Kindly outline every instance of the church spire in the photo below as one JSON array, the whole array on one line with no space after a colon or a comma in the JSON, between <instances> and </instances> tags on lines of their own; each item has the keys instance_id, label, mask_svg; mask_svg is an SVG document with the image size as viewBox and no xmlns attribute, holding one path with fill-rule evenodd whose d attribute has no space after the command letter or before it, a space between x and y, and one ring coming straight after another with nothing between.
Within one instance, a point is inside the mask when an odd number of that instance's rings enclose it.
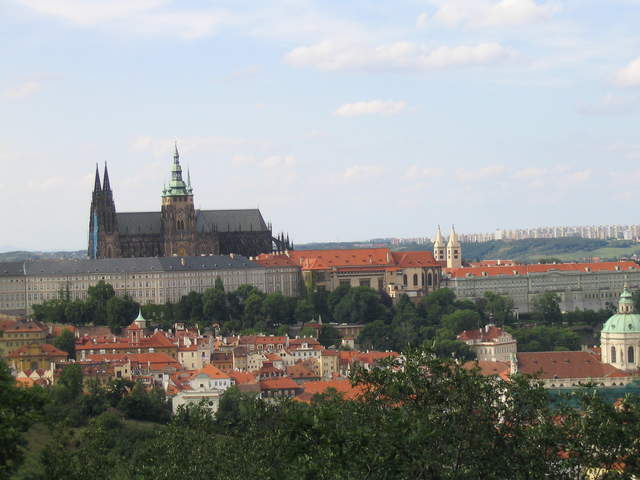
<instances>
[{"instance_id":1,"label":"church spire","mask_svg":"<svg viewBox=\"0 0 640 480\"><path fill-rule=\"evenodd\" d=\"M174 149L173 162L171 168L171 179L166 193L163 193L163 196L180 196L191 195L190 189L182 178L182 168L179 161L179 154L176 141L174 145Z\"/></svg>"},{"instance_id":2,"label":"church spire","mask_svg":"<svg viewBox=\"0 0 640 480\"><path fill-rule=\"evenodd\" d=\"M98 192L101 191L101 184L99 174L99 170L97 162L96 164L95 179L94 188L94 192Z\"/></svg>"},{"instance_id":3,"label":"church spire","mask_svg":"<svg viewBox=\"0 0 640 480\"><path fill-rule=\"evenodd\" d=\"M175 164L179 164L179 154L177 146L177 141L174 141L174 157L173 155L174 162Z\"/></svg>"},{"instance_id":4,"label":"church spire","mask_svg":"<svg viewBox=\"0 0 640 480\"><path fill-rule=\"evenodd\" d=\"M104 174L103 179L103 190L106 191L111 191L110 186L107 164L105 160Z\"/></svg>"}]
</instances>

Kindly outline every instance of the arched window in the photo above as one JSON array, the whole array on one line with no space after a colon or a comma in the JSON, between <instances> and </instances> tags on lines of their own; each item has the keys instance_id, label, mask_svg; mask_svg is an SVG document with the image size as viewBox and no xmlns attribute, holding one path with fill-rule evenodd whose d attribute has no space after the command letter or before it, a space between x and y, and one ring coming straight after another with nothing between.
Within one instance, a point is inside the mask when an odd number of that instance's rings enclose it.
<instances>
[{"instance_id":1,"label":"arched window","mask_svg":"<svg viewBox=\"0 0 640 480\"><path fill-rule=\"evenodd\" d=\"M418 276L419 275L415 274L413 276L413 286L418 286Z\"/></svg>"},{"instance_id":2,"label":"arched window","mask_svg":"<svg viewBox=\"0 0 640 480\"><path fill-rule=\"evenodd\" d=\"M627 355L628 363L634 363L635 361L635 354L633 346L629 346L631 347L628 347L628 351Z\"/></svg>"},{"instance_id":3,"label":"arched window","mask_svg":"<svg viewBox=\"0 0 640 480\"><path fill-rule=\"evenodd\" d=\"M611 347L610 362L612 363L616 363L616 350L614 346Z\"/></svg>"},{"instance_id":4,"label":"arched window","mask_svg":"<svg viewBox=\"0 0 640 480\"><path fill-rule=\"evenodd\" d=\"M407 276L405 273L403 276L403 285L406 286L407 286L408 281Z\"/></svg>"},{"instance_id":5,"label":"arched window","mask_svg":"<svg viewBox=\"0 0 640 480\"><path fill-rule=\"evenodd\" d=\"M428 286L432 286L433 282L433 277L431 272L429 272L427 276L427 284Z\"/></svg>"},{"instance_id":6,"label":"arched window","mask_svg":"<svg viewBox=\"0 0 640 480\"><path fill-rule=\"evenodd\" d=\"M107 258L111 258L112 256L112 249L110 245L107 248Z\"/></svg>"}]
</instances>

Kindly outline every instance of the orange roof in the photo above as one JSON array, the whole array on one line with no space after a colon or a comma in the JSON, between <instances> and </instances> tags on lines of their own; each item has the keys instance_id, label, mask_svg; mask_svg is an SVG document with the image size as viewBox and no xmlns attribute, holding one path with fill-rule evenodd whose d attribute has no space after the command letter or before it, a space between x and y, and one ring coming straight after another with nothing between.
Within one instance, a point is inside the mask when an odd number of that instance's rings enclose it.
<instances>
[{"instance_id":1,"label":"orange roof","mask_svg":"<svg viewBox=\"0 0 640 480\"><path fill-rule=\"evenodd\" d=\"M480 361L469 361L464 364L463 368L470 370L476 367L480 369L479 373L484 376L488 376L495 375L499 376L504 379L507 379L510 373L510 364L506 362Z\"/></svg>"},{"instance_id":2,"label":"orange roof","mask_svg":"<svg viewBox=\"0 0 640 480\"><path fill-rule=\"evenodd\" d=\"M616 271L630 271L639 270L640 266L636 263L631 261L620 261L618 262L573 263L549 264L518 265L508 266L464 267L453 269L445 269L446 273L453 278L477 277L506 275L509 276L525 275L555 271L564 272L587 272Z\"/></svg>"},{"instance_id":3,"label":"orange roof","mask_svg":"<svg viewBox=\"0 0 640 480\"><path fill-rule=\"evenodd\" d=\"M287 336L275 336L253 335L239 337L239 344L263 344L261 345L270 344L287 344Z\"/></svg>"},{"instance_id":4,"label":"orange roof","mask_svg":"<svg viewBox=\"0 0 640 480\"><path fill-rule=\"evenodd\" d=\"M245 384L252 384L256 383L256 379L254 375L248 372L233 371L228 373L229 377L233 379L237 385Z\"/></svg>"},{"instance_id":5,"label":"orange roof","mask_svg":"<svg viewBox=\"0 0 640 480\"><path fill-rule=\"evenodd\" d=\"M388 352L369 351L369 352L360 354L356 356L355 360L362 363L373 364L378 361L387 358L391 357L396 358L400 356L398 353L392 351Z\"/></svg>"},{"instance_id":6,"label":"orange roof","mask_svg":"<svg viewBox=\"0 0 640 480\"><path fill-rule=\"evenodd\" d=\"M630 375L608 364L602 363L594 353L578 351L568 352L529 352L517 353L518 367L518 373L535 375L539 374L542 379L586 378L620 377L626 377Z\"/></svg>"},{"instance_id":7,"label":"orange roof","mask_svg":"<svg viewBox=\"0 0 640 480\"><path fill-rule=\"evenodd\" d=\"M360 385L353 386L350 380L346 379L336 379L338 380L322 381L312 381L304 383L302 386L304 390L296 399L305 402L310 402L314 395L327 393L328 389L333 389L340 393L344 399L351 400L360 396L365 391Z\"/></svg>"},{"instance_id":8,"label":"orange roof","mask_svg":"<svg viewBox=\"0 0 640 480\"><path fill-rule=\"evenodd\" d=\"M318 378L319 376L300 362L286 368L286 371L289 376L293 378L303 379L306 378Z\"/></svg>"},{"instance_id":9,"label":"orange roof","mask_svg":"<svg viewBox=\"0 0 640 480\"><path fill-rule=\"evenodd\" d=\"M292 389L296 389L300 388L295 381L288 377L273 377L275 378L270 378L260 381L260 390L277 390Z\"/></svg>"},{"instance_id":10,"label":"orange roof","mask_svg":"<svg viewBox=\"0 0 640 480\"><path fill-rule=\"evenodd\" d=\"M291 257L286 254L280 253L273 254L261 254L256 257L255 260L257 263L265 267L272 266L298 266L295 262Z\"/></svg>"},{"instance_id":11,"label":"orange roof","mask_svg":"<svg viewBox=\"0 0 640 480\"><path fill-rule=\"evenodd\" d=\"M46 344L38 344L36 345L25 345L13 351L7 355L10 358L18 358L28 356L36 356L43 355L47 357L62 357L66 358L68 355L68 353L59 349L52 345ZM39 351L33 354L29 351L34 349Z\"/></svg>"},{"instance_id":12,"label":"orange roof","mask_svg":"<svg viewBox=\"0 0 640 480\"><path fill-rule=\"evenodd\" d=\"M216 367L210 364L208 364L198 371L198 374L204 374L210 378L221 379L227 379L232 378L226 374Z\"/></svg>"},{"instance_id":13,"label":"orange roof","mask_svg":"<svg viewBox=\"0 0 640 480\"><path fill-rule=\"evenodd\" d=\"M12 333L14 332L23 333L48 332L48 328L43 324L37 321L31 321L23 319L8 319L0 321L0 330Z\"/></svg>"},{"instance_id":14,"label":"orange roof","mask_svg":"<svg viewBox=\"0 0 640 480\"><path fill-rule=\"evenodd\" d=\"M493 325L487 325L486 327L469 331L465 330L457 336L457 339L464 342L473 340L483 342L493 342L500 337L505 333L502 329Z\"/></svg>"},{"instance_id":15,"label":"orange roof","mask_svg":"<svg viewBox=\"0 0 640 480\"><path fill-rule=\"evenodd\" d=\"M412 251L410 252L392 252L391 254L395 262L396 266L403 268L412 267L418 267L435 266L439 265L436 261L432 252L428 251Z\"/></svg>"}]
</instances>

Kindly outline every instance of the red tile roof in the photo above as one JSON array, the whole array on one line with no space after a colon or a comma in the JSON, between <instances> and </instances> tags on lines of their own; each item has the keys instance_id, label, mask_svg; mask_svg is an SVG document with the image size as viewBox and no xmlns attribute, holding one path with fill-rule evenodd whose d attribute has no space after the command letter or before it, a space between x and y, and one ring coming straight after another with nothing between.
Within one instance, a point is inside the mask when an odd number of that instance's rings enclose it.
<instances>
[{"instance_id":1,"label":"red tile roof","mask_svg":"<svg viewBox=\"0 0 640 480\"><path fill-rule=\"evenodd\" d=\"M52 345L46 344L38 344L36 345L24 345L8 354L7 357L10 358L18 358L27 356L36 356L43 355L47 357L61 357L67 359L68 353L59 349ZM34 349L38 351L36 353L32 353L29 351Z\"/></svg>"},{"instance_id":2,"label":"red tile roof","mask_svg":"<svg viewBox=\"0 0 640 480\"><path fill-rule=\"evenodd\" d=\"M473 340L480 342L493 342L500 337L505 333L502 329L493 325L488 325L485 327L480 329L472 330L465 330L457 336L458 340L465 342Z\"/></svg>"},{"instance_id":3,"label":"red tile roof","mask_svg":"<svg viewBox=\"0 0 640 480\"><path fill-rule=\"evenodd\" d=\"M628 377L628 374L608 364L602 363L594 353L577 351L569 352L529 352L517 353L518 367L518 373L535 375L539 374L542 379L584 378L621 377Z\"/></svg>"},{"instance_id":4,"label":"red tile roof","mask_svg":"<svg viewBox=\"0 0 640 480\"><path fill-rule=\"evenodd\" d=\"M506 362L480 361L469 361L464 364L463 368L470 370L478 366L480 375L488 376L495 375L499 376L504 379L507 379L510 373L510 364Z\"/></svg>"},{"instance_id":5,"label":"red tile roof","mask_svg":"<svg viewBox=\"0 0 640 480\"><path fill-rule=\"evenodd\" d=\"M204 374L210 378L221 379L227 379L231 378L230 376L211 364L207 364L207 365L198 371L198 374Z\"/></svg>"},{"instance_id":6,"label":"red tile roof","mask_svg":"<svg viewBox=\"0 0 640 480\"><path fill-rule=\"evenodd\" d=\"M232 371L228 372L228 376L234 380L236 384L240 385L245 384L253 384L257 383L256 380L255 375L248 372Z\"/></svg>"},{"instance_id":7,"label":"red tile roof","mask_svg":"<svg viewBox=\"0 0 640 480\"><path fill-rule=\"evenodd\" d=\"M301 394L296 397L297 400L309 403L314 395L327 393L331 389L333 389L340 393L344 399L351 400L359 397L364 392L364 388L358 385L353 386L350 380L346 379L337 379L339 380L321 381L313 381L304 383L302 386L304 390Z\"/></svg>"},{"instance_id":8,"label":"red tile roof","mask_svg":"<svg viewBox=\"0 0 640 480\"><path fill-rule=\"evenodd\" d=\"M288 377L277 377L273 378L270 378L260 381L260 390L285 390L296 389L300 388L295 381Z\"/></svg>"},{"instance_id":9,"label":"red tile roof","mask_svg":"<svg viewBox=\"0 0 640 480\"><path fill-rule=\"evenodd\" d=\"M640 266L636 263L631 261L621 261L619 262L572 263L552 264L518 265L510 266L468 267L464 267L453 269L445 269L446 273L453 278L481 277L492 276L523 276L531 274L551 272L553 271L566 272L590 272L613 271L628 271L639 270Z\"/></svg>"},{"instance_id":10,"label":"red tile roof","mask_svg":"<svg viewBox=\"0 0 640 480\"><path fill-rule=\"evenodd\" d=\"M440 265L436 261L432 252L428 251L414 251L410 252L392 252L391 254L396 266L401 268L416 267L425 267L436 266Z\"/></svg>"}]
</instances>

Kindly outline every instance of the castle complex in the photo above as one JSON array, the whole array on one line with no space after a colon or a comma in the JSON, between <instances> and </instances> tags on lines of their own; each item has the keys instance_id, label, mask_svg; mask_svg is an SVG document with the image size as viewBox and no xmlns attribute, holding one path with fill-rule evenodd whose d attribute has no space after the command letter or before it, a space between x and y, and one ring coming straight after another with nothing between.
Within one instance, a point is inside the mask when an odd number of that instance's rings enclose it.
<instances>
[{"instance_id":1,"label":"castle complex","mask_svg":"<svg viewBox=\"0 0 640 480\"><path fill-rule=\"evenodd\" d=\"M191 256L234 253L249 257L275 250L292 250L288 236L273 237L271 225L266 224L259 209L229 210L198 210L194 209L193 192L189 173L186 183L183 179L178 150L176 145L172 164L170 184L162 190L161 212L116 212L106 164L102 185L96 165L95 182L90 210L88 258Z\"/></svg>"}]
</instances>

